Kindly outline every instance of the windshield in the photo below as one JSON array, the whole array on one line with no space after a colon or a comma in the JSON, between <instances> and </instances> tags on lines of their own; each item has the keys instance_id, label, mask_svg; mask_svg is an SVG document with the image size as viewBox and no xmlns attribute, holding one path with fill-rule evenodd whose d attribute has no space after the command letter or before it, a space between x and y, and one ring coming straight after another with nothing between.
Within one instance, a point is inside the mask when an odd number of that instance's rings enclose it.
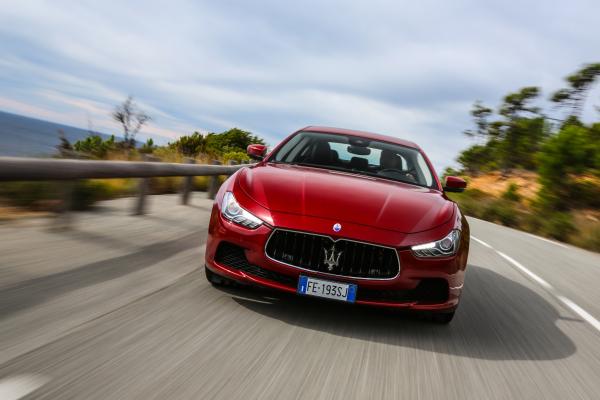
<instances>
[{"instance_id":1,"label":"windshield","mask_svg":"<svg viewBox=\"0 0 600 400\"><path fill-rule=\"evenodd\" d=\"M378 177L431 188L436 188L432 173L419 150L391 143L352 136L302 131L297 134L287 142L270 158L271 162L302 165L342 171Z\"/></svg>"}]
</instances>

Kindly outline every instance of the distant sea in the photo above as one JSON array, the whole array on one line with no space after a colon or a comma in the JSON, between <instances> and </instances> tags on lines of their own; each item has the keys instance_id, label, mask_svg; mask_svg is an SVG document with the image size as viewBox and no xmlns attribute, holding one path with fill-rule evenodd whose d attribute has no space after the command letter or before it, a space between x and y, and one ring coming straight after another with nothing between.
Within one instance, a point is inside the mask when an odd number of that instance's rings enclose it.
<instances>
[{"instance_id":1,"label":"distant sea","mask_svg":"<svg viewBox=\"0 0 600 400\"><path fill-rule=\"evenodd\" d=\"M59 136L59 131L63 131L65 136L71 143L89 136L90 132L87 130L70 126L32 118L0 111L0 156L49 156L57 153L56 146L60 143ZM108 139L109 135L95 132L93 133Z\"/></svg>"}]
</instances>

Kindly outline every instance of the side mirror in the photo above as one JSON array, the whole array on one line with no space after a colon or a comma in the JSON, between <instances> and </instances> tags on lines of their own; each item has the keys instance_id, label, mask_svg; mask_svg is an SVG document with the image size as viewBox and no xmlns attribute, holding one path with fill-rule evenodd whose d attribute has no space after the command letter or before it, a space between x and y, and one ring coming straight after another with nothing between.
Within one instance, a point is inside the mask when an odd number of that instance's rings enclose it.
<instances>
[{"instance_id":1,"label":"side mirror","mask_svg":"<svg viewBox=\"0 0 600 400\"><path fill-rule=\"evenodd\" d=\"M467 182L463 179L458 177L452 176L447 176L445 180L444 191L449 192L463 192L467 186Z\"/></svg>"},{"instance_id":2,"label":"side mirror","mask_svg":"<svg viewBox=\"0 0 600 400\"><path fill-rule=\"evenodd\" d=\"M267 150L267 146L260 144L249 144L247 148L247 153L250 158L261 161L264 158L266 150Z\"/></svg>"}]
</instances>

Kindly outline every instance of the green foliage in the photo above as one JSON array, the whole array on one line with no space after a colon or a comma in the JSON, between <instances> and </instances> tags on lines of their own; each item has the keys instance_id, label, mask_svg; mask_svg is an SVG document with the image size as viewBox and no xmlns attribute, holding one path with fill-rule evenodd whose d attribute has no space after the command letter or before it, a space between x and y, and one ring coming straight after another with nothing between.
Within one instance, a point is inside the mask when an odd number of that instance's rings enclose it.
<instances>
[{"instance_id":1,"label":"green foliage","mask_svg":"<svg viewBox=\"0 0 600 400\"><path fill-rule=\"evenodd\" d=\"M233 152L241 152L245 153L248 145L253 144L265 144L262 139L246 131L236 128L234 128L219 134L209 133L206 137L206 152L211 155L220 156L226 153Z\"/></svg>"},{"instance_id":2,"label":"green foliage","mask_svg":"<svg viewBox=\"0 0 600 400\"><path fill-rule=\"evenodd\" d=\"M265 144L262 139L248 132L237 128L234 128L221 133L209 133L206 135L196 132L188 136L183 136L169 146L181 154L188 157L196 157L202 153L214 158L219 158L226 162L230 160L243 161L247 160L246 151L247 145L256 143Z\"/></svg>"},{"instance_id":3,"label":"green foliage","mask_svg":"<svg viewBox=\"0 0 600 400\"><path fill-rule=\"evenodd\" d=\"M463 193L447 193L446 195L452 200L458 203L462 212L466 215L478 218L483 218L484 212L488 205L494 201L494 198L490 195L483 192L477 189L471 189L467 188Z\"/></svg>"},{"instance_id":4,"label":"green foliage","mask_svg":"<svg viewBox=\"0 0 600 400\"><path fill-rule=\"evenodd\" d=\"M513 182L509 184L506 191L504 193L503 192L501 197L506 200L516 202L520 201L521 197L518 193L518 189L519 189L518 185Z\"/></svg>"},{"instance_id":5,"label":"green foliage","mask_svg":"<svg viewBox=\"0 0 600 400\"><path fill-rule=\"evenodd\" d=\"M228 152L227 152L222 155L223 163L227 163L230 161L235 161L238 163L244 163L249 161L249 158L246 152L238 151L230 151Z\"/></svg>"},{"instance_id":6,"label":"green foliage","mask_svg":"<svg viewBox=\"0 0 600 400\"><path fill-rule=\"evenodd\" d=\"M96 202L110 198L111 196L110 190L106 184L100 181L77 181L73 189L72 196L71 210L82 211L90 209Z\"/></svg>"},{"instance_id":7,"label":"green foliage","mask_svg":"<svg viewBox=\"0 0 600 400\"><path fill-rule=\"evenodd\" d=\"M569 237L577 232L571 214L565 212L537 209L524 223L524 228L535 233L562 241L567 241Z\"/></svg>"},{"instance_id":8,"label":"green foliage","mask_svg":"<svg viewBox=\"0 0 600 400\"><path fill-rule=\"evenodd\" d=\"M46 210L50 208L52 201L58 198L59 192L56 182L39 181L25 182L3 182L0 186L0 197L5 198L12 206L22 207L34 210Z\"/></svg>"},{"instance_id":9,"label":"green foliage","mask_svg":"<svg viewBox=\"0 0 600 400\"><path fill-rule=\"evenodd\" d=\"M83 139L78 141L74 143L73 148L78 152L94 158L100 159L104 159L110 151L113 151L117 148L114 135L112 135L109 139L103 140L101 136L95 135L91 135Z\"/></svg>"},{"instance_id":10,"label":"green foliage","mask_svg":"<svg viewBox=\"0 0 600 400\"><path fill-rule=\"evenodd\" d=\"M598 77L600 77L600 63L593 63L585 65L580 69L566 78L568 88L561 88L551 96L550 100L565 108L569 108L569 116L579 116L583 110L587 95Z\"/></svg>"},{"instance_id":11,"label":"green foliage","mask_svg":"<svg viewBox=\"0 0 600 400\"><path fill-rule=\"evenodd\" d=\"M466 130L464 133L468 136L472 137L477 136L485 137L487 135L489 124L487 118L493 114L493 110L483 105L481 101L477 100L474 104L472 110L470 112L474 120L476 126L476 130Z\"/></svg>"},{"instance_id":12,"label":"green foliage","mask_svg":"<svg viewBox=\"0 0 600 400\"><path fill-rule=\"evenodd\" d=\"M519 213L515 209L514 203L512 201L501 198L493 201L482 211L482 218L489 221L501 223L503 225L513 227L518 226L519 220Z\"/></svg>"},{"instance_id":13,"label":"green foliage","mask_svg":"<svg viewBox=\"0 0 600 400\"><path fill-rule=\"evenodd\" d=\"M596 132L588 128L576 125L569 125L562 128L558 133L547 140L538 156L540 181L542 187L539 194L539 203L546 209L556 208L562 210L570 208L572 204L580 198L580 193L576 190L578 186L575 176L597 168L598 153L600 148L595 138Z\"/></svg>"},{"instance_id":14,"label":"green foliage","mask_svg":"<svg viewBox=\"0 0 600 400\"><path fill-rule=\"evenodd\" d=\"M461 172L451 167L448 167L443 171L442 178L444 178L447 176L456 176L461 174Z\"/></svg>"},{"instance_id":15,"label":"green foliage","mask_svg":"<svg viewBox=\"0 0 600 400\"><path fill-rule=\"evenodd\" d=\"M501 166L498 160L499 142L495 140L490 140L486 145L474 145L460 153L457 160L462 166L466 173L475 174L482 172L486 172L497 169Z\"/></svg>"},{"instance_id":16,"label":"green foliage","mask_svg":"<svg viewBox=\"0 0 600 400\"><path fill-rule=\"evenodd\" d=\"M506 95L498 111L499 118L492 121L487 120L494 115L492 110L482 105L480 101L476 101L471 112L477 129L464 131L469 137L477 136L486 140L485 144L477 144L459 154L458 160L466 171L473 173L484 172L497 169L507 170L514 168L535 169L535 155L544 139L549 134L545 118L539 115L539 108L529 104L539 96L540 89L536 87L525 87L516 92Z\"/></svg>"},{"instance_id":17,"label":"green foliage","mask_svg":"<svg viewBox=\"0 0 600 400\"><path fill-rule=\"evenodd\" d=\"M157 147L158 146L154 145L154 142L152 138L148 138L147 140L138 151L143 154L150 154L154 152L154 151Z\"/></svg>"},{"instance_id":18,"label":"green foliage","mask_svg":"<svg viewBox=\"0 0 600 400\"><path fill-rule=\"evenodd\" d=\"M200 133L196 131L191 135L186 136L182 136L175 142L169 145L170 147L175 149L181 154L187 157L196 157L200 154L205 152L206 146L206 140L205 136Z\"/></svg>"},{"instance_id":19,"label":"green foliage","mask_svg":"<svg viewBox=\"0 0 600 400\"><path fill-rule=\"evenodd\" d=\"M512 121L524 112L533 113L539 113L539 108L530 106L529 104L532 100L539 96L541 90L537 87L525 87L516 92L510 93L504 97L504 101L499 110L499 114L505 117L510 121Z\"/></svg>"},{"instance_id":20,"label":"green foliage","mask_svg":"<svg viewBox=\"0 0 600 400\"><path fill-rule=\"evenodd\" d=\"M27 182L10 182L3 184L0 188L0 196L8 201L11 205L38 211L54 211L63 199L65 182L57 182L45 181L39 182L35 181ZM90 181L77 181L72 189L71 209L79 211L86 210L92 207L95 202L113 197L114 195L107 184L101 181Z\"/></svg>"}]
</instances>

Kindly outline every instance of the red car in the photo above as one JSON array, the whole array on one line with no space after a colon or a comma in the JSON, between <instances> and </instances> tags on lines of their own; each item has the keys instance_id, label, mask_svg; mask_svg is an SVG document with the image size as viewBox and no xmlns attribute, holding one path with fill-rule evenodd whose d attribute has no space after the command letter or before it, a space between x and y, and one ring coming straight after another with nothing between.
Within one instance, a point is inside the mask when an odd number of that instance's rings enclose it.
<instances>
[{"instance_id":1,"label":"red car","mask_svg":"<svg viewBox=\"0 0 600 400\"><path fill-rule=\"evenodd\" d=\"M238 170L220 188L213 207L205 256L207 280L216 285L232 280L308 296L314 296L366 305L428 311L437 322L450 323L459 302L469 250L469 225L456 204L447 198L445 191L460 192L467 186L465 180L448 176L443 188L428 158L416 144L396 138L354 130L310 126L295 132L267 155L264 145L249 145L248 154L259 161L256 165Z\"/></svg>"}]
</instances>

